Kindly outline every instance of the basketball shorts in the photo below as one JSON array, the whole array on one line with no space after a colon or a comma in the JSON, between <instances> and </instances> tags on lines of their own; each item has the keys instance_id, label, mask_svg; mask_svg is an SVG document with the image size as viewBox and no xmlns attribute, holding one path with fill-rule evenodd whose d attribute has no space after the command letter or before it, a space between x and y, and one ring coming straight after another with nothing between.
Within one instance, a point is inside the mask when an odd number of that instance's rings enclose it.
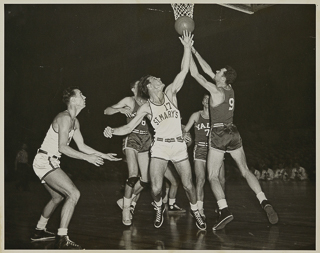
<instances>
[{"instance_id":1,"label":"basketball shorts","mask_svg":"<svg viewBox=\"0 0 320 253\"><path fill-rule=\"evenodd\" d=\"M207 145L202 145L196 144L194 147L193 154L194 160L204 161L205 162L207 161L208 147Z\"/></svg>"},{"instance_id":2,"label":"basketball shorts","mask_svg":"<svg viewBox=\"0 0 320 253\"><path fill-rule=\"evenodd\" d=\"M131 133L123 139L123 148L122 146L123 153L125 149L131 149L135 150L140 153L145 152L149 152L151 146L152 140L151 134L145 134Z\"/></svg>"},{"instance_id":3,"label":"basketball shorts","mask_svg":"<svg viewBox=\"0 0 320 253\"><path fill-rule=\"evenodd\" d=\"M41 183L45 183L45 177L52 172L59 168L60 168L60 162L58 158L54 158L42 153L37 153L34 159L33 164L33 168L35 173L39 178L41 182Z\"/></svg>"},{"instance_id":4,"label":"basketball shorts","mask_svg":"<svg viewBox=\"0 0 320 253\"><path fill-rule=\"evenodd\" d=\"M242 140L239 132L238 131L236 126L232 124L228 124L230 125L226 125L218 127L212 127L210 132L209 139L209 147L210 149L214 149L223 152L230 152L238 149L242 147Z\"/></svg>"},{"instance_id":5,"label":"basketball shorts","mask_svg":"<svg viewBox=\"0 0 320 253\"><path fill-rule=\"evenodd\" d=\"M169 142L159 141L155 140L151 147L151 158L157 158L169 161L176 162L180 162L184 160L188 159L187 146L185 142L179 142L177 141L173 142Z\"/></svg>"}]
</instances>

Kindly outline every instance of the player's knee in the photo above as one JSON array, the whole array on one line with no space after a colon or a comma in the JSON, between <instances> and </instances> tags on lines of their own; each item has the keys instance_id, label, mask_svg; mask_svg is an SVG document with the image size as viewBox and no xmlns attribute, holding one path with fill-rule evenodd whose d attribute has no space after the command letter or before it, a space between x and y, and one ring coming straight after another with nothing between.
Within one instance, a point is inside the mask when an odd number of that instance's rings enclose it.
<instances>
[{"instance_id":1,"label":"player's knee","mask_svg":"<svg viewBox=\"0 0 320 253\"><path fill-rule=\"evenodd\" d=\"M241 171L242 176L245 178L250 177L250 175L253 175L250 171L249 169L245 169Z\"/></svg>"},{"instance_id":2,"label":"player's knee","mask_svg":"<svg viewBox=\"0 0 320 253\"><path fill-rule=\"evenodd\" d=\"M212 181L219 181L219 179L218 174L212 173L211 172L208 176L208 180L211 182Z\"/></svg>"},{"instance_id":3,"label":"player's knee","mask_svg":"<svg viewBox=\"0 0 320 253\"><path fill-rule=\"evenodd\" d=\"M223 185L225 184L225 178L219 178L220 184Z\"/></svg>"},{"instance_id":4,"label":"player's knee","mask_svg":"<svg viewBox=\"0 0 320 253\"><path fill-rule=\"evenodd\" d=\"M156 185L153 184L152 187L152 191L154 196L157 196L161 194L162 193L162 189L161 185L160 187Z\"/></svg>"},{"instance_id":5,"label":"player's knee","mask_svg":"<svg viewBox=\"0 0 320 253\"><path fill-rule=\"evenodd\" d=\"M53 203L58 204L64 200L64 196L60 195L58 195L52 198Z\"/></svg>"},{"instance_id":6,"label":"player's knee","mask_svg":"<svg viewBox=\"0 0 320 253\"><path fill-rule=\"evenodd\" d=\"M126 184L132 188L133 188L136 183L139 179L139 177L131 177L126 180Z\"/></svg>"},{"instance_id":7,"label":"player's knee","mask_svg":"<svg viewBox=\"0 0 320 253\"><path fill-rule=\"evenodd\" d=\"M76 204L78 201L80 197L80 192L77 188L73 188L73 190L72 188L68 194L67 193L67 198Z\"/></svg>"},{"instance_id":8,"label":"player's knee","mask_svg":"<svg viewBox=\"0 0 320 253\"><path fill-rule=\"evenodd\" d=\"M191 192L193 187L191 180L190 182L185 183L183 186L184 190L187 192Z\"/></svg>"}]
</instances>

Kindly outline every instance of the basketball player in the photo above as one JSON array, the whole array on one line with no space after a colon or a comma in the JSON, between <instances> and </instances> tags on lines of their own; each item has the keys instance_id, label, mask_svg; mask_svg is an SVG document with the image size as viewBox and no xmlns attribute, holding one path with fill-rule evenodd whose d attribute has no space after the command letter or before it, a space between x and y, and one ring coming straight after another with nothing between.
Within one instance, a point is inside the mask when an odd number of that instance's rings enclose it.
<instances>
[{"instance_id":1,"label":"basketball player","mask_svg":"<svg viewBox=\"0 0 320 253\"><path fill-rule=\"evenodd\" d=\"M128 135L123 139L123 150L126 156L128 167L128 172L129 176L126 182L125 193L123 198L117 201L118 206L122 209L122 221L124 225L130 226L132 223L132 216L134 213L135 206L140 193L149 183L148 173L149 163L149 154L152 138L146 119L143 119L137 127ZM132 90L134 96L130 97L126 97L113 106L109 107L104 110L104 115L112 115L119 112L127 116L127 124L135 117L138 108L148 101L139 96L138 91L138 87L139 81L135 81L130 84L131 92ZM175 186L178 185L177 179L173 176L171 171L167 169L165 176L173 187L170 196L174 200L177 193ZM179 211L184 210L175 203L169 203L171 211ZM141 177L138 177L140 173Z\"/></svg>"},{"instance_id":2,"label":"basketball player","mask_svg":"<svg viewBox=\"0 0 320 253\"><path fill-rule=\"evenodd\" d=\"M51 200L47 204L44 209L36 227L35 232L30 240L37 241L56 238L54 234L46 230L46 226L49 219L58 205L65 199L61 213L60 227L57 234L56 239L55 248L62 249L82 249L82 247L70 240L67 234L68 230L68 226L73 214L76 205L80 196L80 192L65 172L60 167L60 157L63 154L76 159L84 160L96 166L104 165L104 159L112 161L117 161L122 159L114 158L115 154L110 153L106 154L95 150L85 144L80 129L79 121L76 117L86 105L85 100L86 98L77 87L69 87L63 93L63 101L67 106L67 110L61 112L54 118L52 123L41 146L38 150L33 163L34 172L39 178L51 196ZM79 149L79 152L68 145L73 138Z\"/></svg>"},{"instance_id":3,"label":"basketball player","mask_svg":"<svg viewBox=\"0 0 320 253\"><path fill-rule=\"evenodd\" d=\"M252 190L254 191L263 209L267 214L270 223L274 224L278 222L278 216L262 191L259 183L255 176L248 169L240 135L236 127L233 123L233 115L235 103L234 92L231 85L234 81L236 77L236 71L229 66L218 70L214 74L209 65L208 65L193 47L193 53L199 61L200 65L207 74L214 80L215 84L207 81L199 72L193 58L191 58L190 69L191 74L199 83L202 86L210 92L210 111L211 129L209 138L208 165L208 175L212 190L216 198L219 209L219 217L217 223L213 226L213 230L219 230L224 228L226 224L233 220L233 216L229 211L224 191L219 180L219 176L220 168L222 164L225 152L229 152L237 164L243 176Z\"/></svg>"},{"instance_id":4,"label":"basketball player","mask_svg":"<svg viewBox=\"0 0 320 253\"><path fill-rule=\"evenodd\" d=\"M149 158L149 152L152 140L152 139L146 119L143 119L135 128L132 132L123 139L123 150L126 156L128 167L128 178L126 182L125 190L123 199L118 200L118 204L122 209L122 221L124 225L130 226L132 223L131 219L134 212L136 201L134 201L135 197L148 185L149 180L148 176ZM112 115L119 112L127 116L127 124L135 117L138 109L147 101L138 95L138 85L139 81L135 81L130 84L131 91L133 92L134 96L124 98L116 104L103 110L105 115ZM138 177L140 173L141 177Z\"/></svg>"},{"instance_id":5,"label":"basketball player","mask_svg":"<svg viewBox=\"0 0 320 253\"><path fill-rule=\"evenodd\" d=\"M205 94L202 101L203 110L198 111L193 113L190 117L184 129L185 132L189 132L192 126L194 126L195 136L195 144L193 153L194 157L194 166L196 178L196 183L197 203L200 214L205 220L204 207L203 209L204 199L204 192L203 188L205 183L206 170L208 147L208 139L210 130L209 99L210 98L208 94ZM224 167L224 163L222 163L222 168L220 169L219 178L223 190L225 186Z\"/></svg>"},{"instance_id":6,"label":"basketball player","mask_svg":"<svg viewBox=\"0 0 320 253\"><path fill-rule=\"evenodd\" d=\"M190 203L192 216L195 216L197 228L205 230L206 226L197 208L195 188L192 183L192 176L190 163L188 159L187 147L182 137L180 114L177 105L177 92L182 88L184 80L189 70L191 55L191 49L193 42L191 33L184 31L183 36L179 38L184 47L184 52L181 66L181 70L172 83L163 91L165 86L161 81L161 79L148 75L142 78L140 81L142 95L148 98L148 102L140 107L135 118L127 125L117 128L106 127L103 134L110 139L114 135L125 135L131 132L141 121L146 116L149 118L155 131L154 142L151 148L150 179L151 177L152 194L156 212L154 226L157 228L161 227L164 218L163 215L165 208L161 198L163 179L169 159L174 163L175 167L181 178L182 183Z\"/></svg>"}]
</instances>

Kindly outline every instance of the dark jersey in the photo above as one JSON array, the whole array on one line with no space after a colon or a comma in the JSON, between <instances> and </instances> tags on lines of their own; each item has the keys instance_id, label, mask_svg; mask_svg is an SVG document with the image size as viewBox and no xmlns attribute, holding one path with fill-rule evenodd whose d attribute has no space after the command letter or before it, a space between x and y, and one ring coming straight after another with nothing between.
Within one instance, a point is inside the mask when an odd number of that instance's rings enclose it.
<instances>
[{"instance_id":1,"label":"dark jersey","mask_svg":"<svg viewBox=\"0 0 320 253\"><path fill-rule=\"evenodd\" d=\"M143 118L143 119L140 123L133 131L133 132L138 133L144 134L149 133L149 129L148 125L146 121L146 118ZM136 100L134 98L135 102L135 105L133 110L132 113L134 117L130 118L128 116L127 120L127 124L128 123L136 116L137 111L140 107Z\"/></svg>"},{"instance_id":2,"label":"dark jersey","mask_svg":"<svg viewBox=\"0 0 320 253\"><path fill-rule=\"evenodd\" d=\"M210 119L205 119L199 112L199 117L198 121L194 123L195 141L196 144L201 143L203 144L208 143L208 138L210 130Z\"/></svg>"},{"instance_id":3,"label":"dark jersey","mask_svg":"<svg viewBox=\"0 0 320 253\"><path fill-rule=\"evenodd\" d=\"M214 107L210 106L210 113L211 123L212 127L215 123L222 123L226 124L234 122L233 121L233 116L235 105L235 103L234 92L230 84L230 90L223 89L225 96L225 97L224 101L220 104Z\"/></svg>"}]
</instances>

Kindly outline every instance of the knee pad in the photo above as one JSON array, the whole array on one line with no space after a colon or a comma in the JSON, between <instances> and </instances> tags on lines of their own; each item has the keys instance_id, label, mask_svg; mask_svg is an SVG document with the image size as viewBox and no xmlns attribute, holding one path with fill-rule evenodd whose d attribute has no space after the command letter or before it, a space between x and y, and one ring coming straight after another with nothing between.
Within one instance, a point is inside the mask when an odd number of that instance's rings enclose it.
<instances>
[{"instance_id":1,"label":"knee pad","mask_svg":"<svg viewBox=\"0 0 320 253\"><path fill-rule=\"evenodd\" d=\"M127 179L126 182L127 185L133 188L136 183L139 179L139 177L131 177Z\"/></svg>"},{"instance_id":2,"label":"knee pad","mask_svg":"<svg viewBox=\"0 0 320 253\"><path fill-rule=\"evenodd\" d=\"M149 182L145 182L141 180L140 179L140 184L143 188L147 188L149 186Z\"/></svg>"}]
</instances>

